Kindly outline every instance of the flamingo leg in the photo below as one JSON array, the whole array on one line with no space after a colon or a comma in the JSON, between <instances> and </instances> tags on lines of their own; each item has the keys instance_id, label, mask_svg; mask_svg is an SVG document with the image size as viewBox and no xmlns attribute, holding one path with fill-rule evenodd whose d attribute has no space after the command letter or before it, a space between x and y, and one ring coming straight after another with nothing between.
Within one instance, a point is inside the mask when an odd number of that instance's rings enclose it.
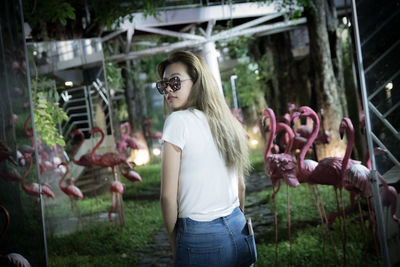
<instances>
[{"instance_id":1,"label":"flamingo leg","mask_svg":"<svg viewBox=\"0 0 400 267\"><path fill-rule=\"evenodd\" d=\"M322 216L322 212L320 206L318 202L317 196L314 187L314 185L309 185L310 190L311 188L312 195L314 202L316 205L319 215L321 222L321 232L322 246L322 254L325 255L325 233L324 228L325 230L324 221L324 220ZM324 256L324 260L325 262L325 258Z\"/></svg>"},{"instance_id":2,"label":"flamingo leg","mask_svg":"<svg viewBox=\"0 0 400 267\"><path fill-rule=\"evenodd\" d=\"M320 195L319 190L317 184L316 187L316 191L318 199L319 199L320 205L322 209L326 225L327 223L328 225L328 220L326 214L323 201ZM330 237L331 243L334 250L335 255L337 262L338 266L339 264L339 258L338 256L336 247L335 243L333 239L332 232L331 232L328 227L328 232Z\"/></svg>"},{"instance_id":3,"label":"flamingo leg","mask_svg":"<svg viewBox=\"0 0 400 267\"><path fill-rule=\"evenodd\" d=\"M290 265L292 265L292 249L291 232L291 225L290 208L290 200L289 191L289 187L287 184L286 186L287 200L287 204L288 222L288 233L289 245L289 249Z\"/></svg>"},{"instance_id":4,"label":"flamingo leg","mask_svg":"<svg viewBox=\"0 0 400 267\"><path fill-rule=\"evenodd\" d=\"M339 189L340 193L340 197L342 210L343 220L343 242L342 240L343 250L344 266L346 266L346 241L347 237L346 228L346 222L345 217L346 217L344 205L343 201L342 190L343 192L342 188Z\"/></svg>"},{"instance_id":5,"label":"flamingo leg","mask_svg":"<svg viewBox=\"0 0 400 267\"><path fill-rule=\"evenodd\" d=\"M280 181L278 181L278 187L276 191L275 190L275 183L273 186L273 192L272 196L273 204L274 215L275 231L275 245L274 262L274 266L277 266L277 261L278 257L277 253L278 247L278 233L277 218L276 203L276 199L275 197L278 191L279 191L280 185Z\"/></svg>"},{"instance_id":6,"label":"flamingo leg","mask_svg":"<svg viewBox=\"0 0 400 267\"><path fill-rule=\"evenodd\" d=\"M115 213L116 209L116 193L113 192L112 195L112 204L109 211L108 216L110 222L112 222L112 213Z\"/></svg>"}]
</instances>

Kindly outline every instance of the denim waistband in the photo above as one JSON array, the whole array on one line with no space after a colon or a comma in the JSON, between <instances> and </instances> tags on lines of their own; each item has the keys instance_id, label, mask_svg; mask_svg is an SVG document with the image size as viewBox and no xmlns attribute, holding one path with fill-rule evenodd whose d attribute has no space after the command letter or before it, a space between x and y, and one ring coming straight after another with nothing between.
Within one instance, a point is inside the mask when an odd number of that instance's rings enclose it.
<instances>
[{"instance_id":1,"label":"denim waistband","mask_svg":"<svg viewBox=\"0 0 400 267\"><path fill-rule=\"evenodd\" d=\"M209 231L218 230L213 227L220 225L220 226L224 226L225 225L239 216L244 216L238 205L234 210L233 210L231 214L221 217L215 219L211 221L198 221L188 218L178 218L177 222L177 226L178 232L197 232L197 231L201 232L208 229Z\"/></svg>"}]
</instances>

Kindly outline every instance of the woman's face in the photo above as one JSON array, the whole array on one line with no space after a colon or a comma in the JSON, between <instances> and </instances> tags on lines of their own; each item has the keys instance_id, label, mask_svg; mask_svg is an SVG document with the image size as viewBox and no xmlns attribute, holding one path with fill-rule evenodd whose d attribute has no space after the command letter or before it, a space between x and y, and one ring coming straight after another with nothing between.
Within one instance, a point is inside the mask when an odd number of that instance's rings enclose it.
<instances>
[{"instance_id":1,"label":"woman's face","mask_svg":"<svg viewBox=\"0 0 400 267\"><path fill-rule=\"evenodd\" d=\"M167 93L165 97L169 106L174 110L180 109L186 105L190 93L193 85L193 83L188 73L187 74L187 69L185 65L181 62L177 62L171 64L166 67L163 76L163 80L169 80L174 77L178 77L181 83L181 87L179 90L173 91L169 85L168 85L167 89Z\"/></svg>"}]
</instances>

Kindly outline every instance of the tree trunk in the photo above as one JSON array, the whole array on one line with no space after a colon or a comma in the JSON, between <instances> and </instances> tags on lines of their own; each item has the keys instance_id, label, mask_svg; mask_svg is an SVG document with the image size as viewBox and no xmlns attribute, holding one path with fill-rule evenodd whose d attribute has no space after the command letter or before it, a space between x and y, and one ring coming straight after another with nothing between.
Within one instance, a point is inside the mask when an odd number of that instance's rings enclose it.
<instances>
[{"instance_id":1,"label":"tree trunk","mask_svg":"<svg viewBox=\"0 0 400 267\"><path fill-rule=\"evenodd\" d=\"M347 102L345 90L344 74L343 63L343 58L342 41L341 37L343 30L341 27L338 27L338 23L335 2L334 0L326 0L326 10L327 26L329 41L331 49L331 57L335 76L337 80L338 86L338 93L344 116L348 117Z\"/></svg>"},{"instance_id":2,"label":"tree trunk","mask_svg":"<svg viewBox=\"0 0 400 267\"><path fill-rule=\"evenodd\" d=\"M132 71L131 65L131 61L127 60L126 63L126 67L123 71L123 75L125 80L126 87L125 92L125 96L128 109L129 122L131 125L133 132L139 132L143 134L143 129L144 115L142 106L142 102L144 102L144 92L137 87L135 81L131 75Z\"/></svg>"},{"instance_id":3,"label":"tree trunk","mask_svg":"<svg viewBox=\"0 0 400 267\"><path fill-rule=\"evenodd\" d=\"M293 50L292 44L297 45L297 40L293 40L293 35L289 32L285 32L258 39L257 44L252 46L250 50L257 60L261 59L262 53L271 55L267 58L273 62L273 72L272 81L269 81L270 87L267 95L269 106L273 108L277 116L280 116L288 112L287 105L289 103L293 103L297 105L309 103L311 93L310 84L308 76L309 64L309 58L306 56L294 58L292 48Z\"/></svg>"},{"instance_id":4,"label":"tree trunk","mask_svg":"<svg viewBox=\"0 0 400 267\"><path fill-rule=\"evenodd\" d=\"M331 143L317 146L317 152L318 160L330 156L343 156L345 147L344 142L340 139L338 130L343 114L338 93L338 84L333 69L326 21L325 4L325 0L313 0L314 9L306 8L305 11L308 23L307 23L310 39L310 46L311 64L314 70L313 84L312 84L315 94L316 92L318 109L323 108L325 112L325 129L329 131L331 135Z\"/></svg>"}]
</instances>

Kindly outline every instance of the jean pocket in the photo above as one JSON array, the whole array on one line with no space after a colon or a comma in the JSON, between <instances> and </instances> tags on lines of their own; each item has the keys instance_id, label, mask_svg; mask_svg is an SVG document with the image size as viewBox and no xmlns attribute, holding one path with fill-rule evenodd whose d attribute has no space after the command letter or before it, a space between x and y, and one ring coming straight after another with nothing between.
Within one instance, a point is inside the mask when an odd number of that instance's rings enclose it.
<instances>
[{"instance_id":1,"label":"jean pocket","mask_svg":"<svg viewBox=\"0 0 400 267\"><path fill-rule=\"evenodd\" d=\"M251 264L256 262L257 258L257 252L256 247L254 234L252 235L248 235L245 239L249 249L251 257Z\"/></svg>"},{"instance_id":2,"label":"jean pocket","mask_svg":"<svg viewBox=\"0 0 400 267\"><path fill-rule=\"evenodd\" d=\"M221 247L213 247L211 248L190 248L188 249L190 266L220 266L221 254Z\"/></svg>"}]
</instances>

